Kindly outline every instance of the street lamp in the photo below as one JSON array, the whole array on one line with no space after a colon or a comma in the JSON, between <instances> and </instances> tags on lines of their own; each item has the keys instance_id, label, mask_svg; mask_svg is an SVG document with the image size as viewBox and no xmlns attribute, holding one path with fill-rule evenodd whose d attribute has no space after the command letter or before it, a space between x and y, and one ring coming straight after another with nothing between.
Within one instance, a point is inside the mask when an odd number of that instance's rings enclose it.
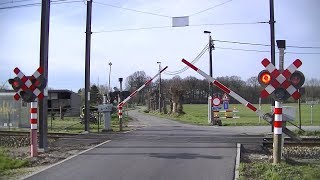
<instances>
[{"instance_id":1,"label":"street lamp","mask_svg":"<svg viewBox=\"0 0 320 180\"><path fill-rule=\"evenodd\" d=\"M110 61L108 65L110 66L109 75L109 81L108 84L109 82L108 87L109 85L108 89L109 87L108 91L111 92L110 82L111 70L112 63Z\"/></svg>"},{"instance_id":2,"label":"street lamp","mask_svg":"<svg viewBox=\"0 0 320 180\"><path fill-rule=\"evenodd\" d=\"M161 68L161 62L158 61L157 64L159 64L159 74L160 72L159 77L159 111L161 114L161 72L160 74Z\"/></svg>"},{"instance_id":3,"label":"street lamp","mask_svg":"<svg viewBox=\"0 0 320 180\"><path fill-rule=\"evenodd\" d=\"M211 33L210 31L204 31L205 34L209 34L209 70L211 78L213 76L212 71L212 52L213 46L212 42ZM213 89L211 85L211 82L209 85L209 93L212 97L213 95Z\"/></svg>"}]
</instances>

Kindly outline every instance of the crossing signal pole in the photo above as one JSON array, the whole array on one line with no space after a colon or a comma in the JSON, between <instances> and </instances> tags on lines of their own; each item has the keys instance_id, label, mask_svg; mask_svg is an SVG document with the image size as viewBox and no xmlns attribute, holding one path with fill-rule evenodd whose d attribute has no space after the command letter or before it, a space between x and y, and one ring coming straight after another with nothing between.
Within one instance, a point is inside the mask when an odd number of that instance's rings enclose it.
<instances>
[{"instance_id":1,"label":"crossing signal pole","mask_svg":"<svg viewBox=\"0 0 320 180\"><path fill-rule=\"evenodd\" d=\"M49 35L50 13L50 0L42 0L41 21L41 25L40 46L40 67L43 67L43 75L45 79L48 79L48 65L49 43ZM48 100L48 96L47 87L44 91L44 98L38 101L39 119L39 148L45 150L43 151L47 151L48 147L47 136L48 131L47 122Z\"/></svg>"},{"instance_id":2,"label":"crossing signal pole","mask_svg":"<svg viewBox=\"0 0 320 180\"><path fill-rule=\"evenodd\" d=\"M85 110L84 114L85 122L85 131L88 132L89 130L89 123L90 105L90 94L89 96L90 90L90 57L91 39L91 34L92 34L91 30L92 4L92 0L87 0L87 9L86 28L86 41L85 60Z\"/></svg>"}]
</instances>

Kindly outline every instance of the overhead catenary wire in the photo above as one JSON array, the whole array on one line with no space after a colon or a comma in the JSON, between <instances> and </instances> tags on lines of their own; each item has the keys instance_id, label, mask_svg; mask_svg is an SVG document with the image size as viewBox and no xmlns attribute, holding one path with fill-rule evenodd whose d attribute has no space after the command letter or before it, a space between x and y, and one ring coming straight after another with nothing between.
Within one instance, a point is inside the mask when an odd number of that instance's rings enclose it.
<instances>
[{"instance_id":1,"label":"overhead catenary wire","mask_svg":"<svg viewBox=\"0 0 320 180\"><path fill-rule=\"evenodd\" d=\"M235 41L223 40L212 40L214 41L224 43L238 44L245 45L261 46L269 47L272 45L268 44L255 43L243 42ZM320 47L318 46L299 46L287 45L286 47L290 48L294 48L309 49L320 49Z\"/></svg>"},{"instance_id":2,"label":"overhead catenary wire","mask_svg":"<svg viewBox=\"0 0 320 180\"><path fill-rule=\"evenodd\" d=\"M186 66L185 67L179 70L170 72L171 71L167 71L167 70L163 72L164 74L169 75L173 75L171 76L177 75L185 71L190 67ZM193 61L191 61L192 64L196 63L203 55L208 49L209 47L209 43L208 43L197 56Z\"/></svg>"},{"instance_id":3,"label":"overhead catenary wire","mask_svg":"<svg viewBox=\"0 0 320 180\"><path fill-rule=\"evenodd\" d=\"M252 52L266 53L270 53L270 51L268 50L263 50L249 49L237 48L223 47L215 46L216 49L231 50L239 51ZM317 52L296 52L288 51L284 53L289 54L299 54L312 55L316 55L320 54L320 51L319 53ZM277 51L276 53L278 53Z\"/></svg>"},{"instance_id":4,"label":"overhead catenary wire","mask_svg":"<svg viewBox=\"0 0 320 180\"><path fill-rule=\"evenodd\" d=\"M106 30L94 31L91 33L102 33L119 32L131 31L148 30L156 29L171 28L179 28L181 27L165 26L154 26L149 27L142 27L134 28L116 29ZM191 24L185 27L187 27L206 26L220 26L237 25L249 25L256 24L269 23L267 22L232 22L230 23L214 23L196 24Z\"/></svg>"},{"instance_id":5,"label":"overhead catenary wire","mask_svg":"<svg viewBox=\"0 0 320 180\"><path fill-rule=\"evenodd\" d=\"M93 1L93 3L101 5L108 6L114 8L123 9L121 10L131 11L139 13L151 15L156 16L164 17L169 18L173 18L170 16L164 15L150 12L138 10L129 8L127 8L115 5L101 2L97 1Z\"/></svg>"},{"instance_id":6,"label":"overhead catenary wire","mask_svg":"<svg viewBox=\"0 0 320 180\"><path fill-rule=\"evenodd\" d=\"M218 7L226 4L231 2L232 1L234 0L230 0L225 2L224 2L213 6L205 9L197 12L189 15L189 17L192 16L200 14L207 11Z\"/></svg>"},{"instance_id":7,"label":"overhead catenary wire","mask_svg":"<svg viewBox=\"0 0 320 180\"><path fill-rule=\"evenodd\" d=\"M38 2L40 3L32 3L24 4L14 5L2 7L0 7L0 10L10 9L21 8L30 7L41 6L42 3ZM52 2L51 0L51 4L61 4L76 3L83 2L83 0L53 0ZM15 1L13 2L17 2L19 1ZM21 2L23 2L22 0Z\"/></svg>"}]
</instances>

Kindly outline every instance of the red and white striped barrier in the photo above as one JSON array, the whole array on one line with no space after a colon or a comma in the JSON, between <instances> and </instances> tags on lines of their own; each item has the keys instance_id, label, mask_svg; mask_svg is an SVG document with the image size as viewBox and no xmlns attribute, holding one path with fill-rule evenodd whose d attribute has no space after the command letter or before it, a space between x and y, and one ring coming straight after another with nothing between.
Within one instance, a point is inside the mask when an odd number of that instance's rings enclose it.
<instances>
[{"instance_id":1,"label":"red and white striped barrier","mask_svg":"<svg viewBox=\"0 0 320 180\"><path fill-rule=\"evenodd\" d=\"M194 70L207 79L207 81L211 82L220 89L234 98L242 104L244 105L256 113L263 118L264 114L261 110L258 109L249 102L233 91L228 88L224 85L198 68L194 66L194 65L187 61L188 60L183 59L182 62L184 63Z\"/></svg>"},{"instance_id":2,"label":"red and white striped barrier","mask_svg":"<svg viewBox=\"0 0 320 180\"><path fill-rule=\"evenodd\" d=\"M118 114L119 118L122 118L122 108L124 107L120 106L118 108Z\"/></svg>"},{"instance_id":3,"label":"red and white striped barrier","mask_svg":"<svg viewBox=\"0 0 320 180\"><path fill-rule=\"evenodd\" d=\"M274 116L274 134L282 134L282 116L283 118L282 113L282 103L277 101L275 101Z\"/></svg>"},{"instance_id":4,"label":"red and white striped barrier","mask_svg":"<svg viewBox=\"0 0 320 180\"><path fill-rule=\"evenodd\" d=\"M159 75L166 69L169 67L167 66L164 68L152 78L144 83L144 84L128 96L128 97L118 104L118 108L121 107L133 97L141 90L146 86L150 84L153 80L155 78Z\"/></svg>"},{"instance_id":5,"label":"red and white striped barrier","mask_svg":"<svg viewBox=\"0 0 320 180\"><path fill-rule=\"evenodd\" d=\"M38 152L37 147L37 115L37 102L31 102L30 115L30 119L31 129L30 134L31 148L31 157L33 157L37 156Z\"/></svg>"}]
</instances>

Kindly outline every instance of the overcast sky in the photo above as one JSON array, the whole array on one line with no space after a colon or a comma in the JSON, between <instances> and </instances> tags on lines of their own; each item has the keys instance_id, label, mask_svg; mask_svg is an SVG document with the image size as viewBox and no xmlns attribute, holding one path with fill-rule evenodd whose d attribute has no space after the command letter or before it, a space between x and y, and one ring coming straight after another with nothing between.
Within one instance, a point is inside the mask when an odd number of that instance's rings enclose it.
<instances>
[{"instance_id":1,"label":"overcast sky","mask_svg":"<svg viewBox=\"0 0 320 180\"><path fill-rule=\"evenodd\" d=\"M137 71L145 71L147 75L154 76L158 70L157 61L161 61L162 66L169 66L168 71L173 72L183 68L182 58L192 61L201 51L208 42L208 35L203 33L204 29L211 32L213 40L243 42L263 44L270 44L270 28L268 23L255 23L269 21L269 0L143 0L93 0L91 63L91 83L108 85L109 62L112 62L111 81L111 86L118 86L118 77L125 78ZM86 6L85 2L73 2L75 3L51 4L48 86L55 89L67 89L75 91L84 86L84 81ZM9 78L14 77L13 68L18 67L27 75L32 75L39 65L40 33L40 20L41 10L40 6L7 9L3 7L37 3L41 0L9 0L0 0L0 80L1 86ZM307 78L320 78L320 25L319 0L275 0L275 25L276 39L285 39L288 46L317 47L319 48L286 48L285 67L289 66L297 57L304 63L300 69ZM270 52L242 51L249 50L270 51L270 47L262 46L245 45L215 41L215 49L213 53L213 77L238 75L244 80L257 75L263 68L260 61L265 57L270 59ZM172 27L172 18L180 16L189 16L189 27ZM209 72L209 60L208 51L194 64L206 72ZM189 69L180 74L182 78L189 76L201 78L194 70ZM226 25L226 23L250 23L248 24L238 24ZM164 79L173 77L163 74ZM315 53L313 54L293 54L295 53ZM223 25L207 25L209 24L225 24ZM278 62L278 54L276 54L276 62ZM162 27L150 29L148 27ZM131 11L127 9L138 10Z\"/></svg>"}]
</instances>

